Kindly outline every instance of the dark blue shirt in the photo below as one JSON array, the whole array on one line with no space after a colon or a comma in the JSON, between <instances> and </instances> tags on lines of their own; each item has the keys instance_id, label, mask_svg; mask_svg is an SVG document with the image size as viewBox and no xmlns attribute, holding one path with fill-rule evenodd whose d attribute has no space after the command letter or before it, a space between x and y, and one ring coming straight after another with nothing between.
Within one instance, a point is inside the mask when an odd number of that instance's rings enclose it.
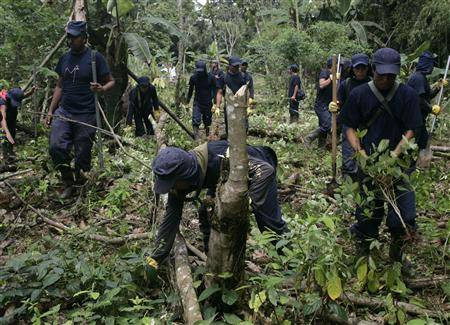
<instances>
[{"instance_id":1,"label":"dark blue shirt","mask_svg":"<svg viewBox=\"0 0 450 325\"><path fill-rule=\"evenodd\" d=\"M430 111L430 105L429 105L431 98L431 91L429 83L426 77L422 72L416 71L410 77L407 82L407 85L414 89L416 91L417 95L421 97L420 106L421 111L424 116L422 117L426 118L426 116Z\"/></svg>"},{"instance_id":2,"label":"dark blue shirt","mask_svg":"<svg viewBox=\"0 0 450 325\"><path fill-rule=\"evenodd\" d=\"M319 85L319 81L318 81L317 88L316 106L317 105L324 106L328 106L328 105L332 100L332 83L329 84L329 85L322 89L320 89ZM331 72L327 69L325 69L320 72L318 80L325 79L329 79L331 74Z\"/></svg>"},{"instance_id":3,"label":"dark blue shirt","mask_svg":"<svg viewBox=\"0 0 450 325\"><path fill-rule=\"evenodd\" d=\"M377 146L382 139L387 139L391 150L395 149L401 139L403 134L408 130L416 131L422 124L422 116L419 107L419 100L414 90L406 85L400 84L394 96L389 104L393 117L387 112L383 111L371 124L368 128L367 134L363 137L362 142L363 147L369 155L372 151L372 145ZM344 124L354 129L360 129L365 128L371 119L381 107L381 104L372 92L367 84L354 88L348 99L345 103L341 113ZM387 92L382 95L386 96Z\"/></svg>"},{"instance_id":4,"label":"dark blue shirt","mask_svg":"<svg viewBox=\"0 0 450 325\"><path fill-rule=\"evenodd\" d=\"M207 74L203 73L199 73L197 72L191 76L189 81L188 102L191 98L195 88L194 102L198 104L200 107L209 108L212 106L212 103L214 92L216 85L216 79L212 74L208 73Z\"/></svg>"},{"instance_id":5,"label":"dark blue shirt","mask_svg":"<svg viewBox=\"0 0 450 325\"><path fill-rule=\"evenodd\" d=\"M90 83L93 82L91 56L91 49L87 48L83 53L73 53L71 50L61 57L57 65L55 70L62 79L62 95L60 105L67 111L73 114L95 113L94 93L90 89ZM96 66L98 82L105 78L110 72L107 62L101 53L96 52Z\"/></svg>"},{"instance_id":6,"label":"dark blue shirt","mask_svg":"<svg viewBox=\"0 0 450 325\"><path fill-rule=\"evenodd\" d=\"M353 77L345 79L341 82L340 82L338 90L338 99L340 103L341 106L344 105L350 94L353 89L364 84L368 83L372 79L369 77L364 78L366 79L359 80Z\"/></svg>"},{"instance_id":7,"label":"dark blue shirt","mask_svg":"<svg viewBox=\"0 0 450 325\"><path fill-rule=\"evenodd\" d=\"M292 97L294 93L295 86L298 86L297 98L299 98L300 91L301 87L301 82L300 78L297 74L293 74L290 78L289 85L288 93L288 97Z\"/></svg>"},{"instance_id":8,"label":"dark blue shirt","mask_svg":"<svg viewBox=\"0 0 450 325\"><path fill-rule=\"evenodd\" d=\"M217 81L217 87L218 89L222 89L225 94L226 87L229 87L233 93L234 94L244 85L246 84L246 80L244 76L241 72L234 74L227 72L224 76L223 78L219 78Z\"/></svg>"}]
</instances>

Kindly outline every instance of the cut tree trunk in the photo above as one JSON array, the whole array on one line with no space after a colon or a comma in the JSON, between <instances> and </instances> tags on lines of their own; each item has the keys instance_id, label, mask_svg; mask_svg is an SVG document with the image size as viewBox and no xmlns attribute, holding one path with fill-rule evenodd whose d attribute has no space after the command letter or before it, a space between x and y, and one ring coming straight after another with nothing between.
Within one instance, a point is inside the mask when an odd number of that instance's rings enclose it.
<instances>
[{"instance_id":1,"label":"cut tree trunk","mask_svg":"<svg viewBox=\"0 0 450 325\"><path fill-rule=\"evenodd\" d=\"M248 186L248 156L247 152L245 123L247 102L247 87L243 86L234 96L229 88L226 94L229 143L229 176L225 183L219 184L217 191L216 205L216 212L213 217L207 264L207 269L213 275L206 278L207 287L217 283L229 289L234 288L243 279L245 267L245 254L247 233L249 225L248 214L248 200L247 196ZM216 276L226 272L232 276L225 279ZM221 181L224 181L224 170L222 167L221 176Z\"/></svg>"}]
</instances>

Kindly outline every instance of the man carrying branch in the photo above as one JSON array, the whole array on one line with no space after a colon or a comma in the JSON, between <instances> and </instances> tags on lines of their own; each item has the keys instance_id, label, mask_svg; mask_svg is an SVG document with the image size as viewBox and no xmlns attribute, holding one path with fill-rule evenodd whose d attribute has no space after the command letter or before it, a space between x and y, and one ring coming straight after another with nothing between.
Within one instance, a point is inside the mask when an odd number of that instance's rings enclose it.
<instances>
[{"instance_id":1,"label":"man carrying branch","mask_svg":"<svg viewBox=\"0 0 450 325\"><path fill-rule=\"evenodd\" d=\"M111 89L115 84L106 61L103 55L87 47L87 33L86 22L80 21L70 21L67 27L67 36L70 50L61 57L56 67L56 71L59 76L46 120L46 125L51 126L50 143L50 152L54 165L60 172L64 187L61 198L66 199L73 195L75 182L81 184L84 180L82 173L91 170L91 151L96 131L91 126L96 126L96 113L94 93L103 93ZM96 68L100 83L93 83L92 65L95 58ZM71 152L74 146L75 160L75 181L71 163ZM55 116L55 121L51 122Z\"/></svg>"},{"instance_id":2,"label":"man carrying branch","mask_svg":"<svg viewBox=\"0 0 450 325\"><path fill-rule=\"evenodd\" d=\"M342 114L343 123L347 126L347 137L350 144L358 154L361 161L371 162L369 155L375 155L380 143L384 140L388 140L392 158L396 161L404 155L409 155L406 151L407 141L413 138L416 130L421 127L422 123L418 97L414 90L407 86L396 82L396 77L400 71L400 56L398 52L390 48L382 48L375 52L373 59L374 80L354 89L343 107ZM416 221L415 194L407 180L398 180L393 186L394 198L389 203L387 218L387 225L392 237L392 242L390 248L390 256L393 261L403 262L403 271L410 272L410 264L405 258L403 252L405 245L406 235L417 228ZM370 239L378 238L378 230L384 216L384 202L389 201L386 196L376 196L373 204L365 203L357 207L355 214L357 221L350 229L357 242L357 248L361 256L369 253ZM359 179L362 198L367 198L367 193L362 190L363 184L370 190L374 190L374 183L377 179L369 179L364 175L360 175ZM360 139L358 135L358 130L366 130L366 134ZM361 166L362 172L366 169Z\"/></svg>"}]
</instances>

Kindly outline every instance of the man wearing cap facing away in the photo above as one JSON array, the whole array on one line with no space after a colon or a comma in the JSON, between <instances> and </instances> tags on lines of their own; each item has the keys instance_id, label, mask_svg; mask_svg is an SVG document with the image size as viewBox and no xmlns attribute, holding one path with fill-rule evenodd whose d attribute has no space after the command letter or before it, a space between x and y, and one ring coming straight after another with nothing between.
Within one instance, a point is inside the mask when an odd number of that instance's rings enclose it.
<instances>
[{"instance_id":1,"label":"man wearing cap facing away","mask_svg":"<svg viewBox=\"0 0 450 325\"><path fill-rule=\"evenodd\" d=\"M327 61L327 68L322 70L319 75L318 81L317 90L316 100L314 105L314 109L319 121L319 126L308 135L305 140L305 143L308 147L314 139L318 139L318 147L321 148L325 147L328 134L331 129L331 114L328 109L328 105L332 100L332 76L331 74L332 60L330 57Z\"/></svg>"},{"instance_id":2,"label":"man wearing cap facing away","mask_svg":"<svg viewBox=\"0 0 450 325\"><path fill-rule=\"evenodd\" d=\"M449 84L445 81L441 81L437 83L435 88L431 89L426 76L431 74L434 68L436 61L435 56L430 51L426 51L420 55L415 71L408 79L407 84L409 86L415 90L419 97L419 103L422 115L422 126L416 136L419 149L419 157L418 166L425 155L425 150L428 140L428 133L426 127L426 121L427 117L430 113L434 115L440 114L441 110L440 106L431 104L431 99L436 96L440 89L441 85L447 86Z\"/></svg>"},{"instance_id":3,"label":"man wearing cap facing away","mask_svg":"<svg viewBox=\"0 0 450 325\"><path fill-rule=\"evenodd\" d=\"M0 109L1 137L3 157L3 161L7 164L13 163L15 159L13 149L16 139L16 132L18 109L21 105L23 99L32 95L35 90L34 86L32 89L25 93L23 92L21 88L13 88L6 92L6 96L0 98Z\"/></svg>"},{"instance_id":4,"label":"man wearing cap facing away","mask_svg":"<svg viewBox=\"0 0 450 325\"><path fill-rule=\"evenodd\" d=\"M409 140L413 138L416 130L422 125L422 117L420 112L418 96L412 88L396 82L396 78L400 71L400 54L392 48L383 48L376 51L373 56L374 80L353 89L342 110L342 121L348 127L347 132L348 140L353 148L363 159L372 154L374 150L383 139L389 140L389 149L393 158L409 154L403 149L404 143L403 137ZM355 214L357 221L349 230L357 241L357 248L360 255L369 255L369 240L378 238L379 228L384 216L384 199L377 196L372 204L368 203L357 207ZM403 253L406 242L406 233L399 216L389 204L386 221L392 240L389 252L390 258L394 261L403 263L402 270L406 273L411 272L411 265ZM402 179L396 179L395 184L395 199L403 220L411 232L417 228L416 219L415 194L409 183ZM361 189L363 184L369 189L374 189L373 181L362 174L359 178ZM357 130L367 129L367 133L360 140L357 135ZM360 193L363 198L367 196L362 189ZM371 211L368 215L365 211Z\"/></svg>"},{"instance_id":5,"label":"man wearing cap facing away","mask_svg":"<svg viewBox=\"0 0 450 325\"><path fill-rule=\"evenodd\" d=\"M218 79L216 84L217 88L216 104L213 108L213 112L219 109L227 87L235 94L243 86L247 84L247 80L244 76L240 71L240 66L242 62L240 58L236 56L231 56L228 61L229 61L228 70L223 77ZM226 108L225 106L224 111L226 134L228 134L228 126L227 119ZM246 118L246 127L248 130L248 121Z\"/></svg>"},{"instance_id":6,"label":"man wearing cap facing away","mask_svg":"<svg viewBox=\"0 0 450 325\"><path fill-rule=\"evenodd\" d=\"M130 91L129 98L129 107L127 115L127 125L131 125L133 117L135 121L135 134L137 137L145 135L154 135L153 125L149 119L150 114L155 120L159 120L159 102L156 89L150 82L149 77L143 76L137 79L137 85Z\"/></svg>"},{"instance_id":7,"label":"man wearing cap facing away","mask_svg":"<svg viewBox=\"0 0 450 325\"><path fill-rule=\"evenodd\" d=\"M51 126L50 143L50 154L55 167L60 171L64 189L61 195L62 200L73 196L75 183L81 184L85 181L82 173L91 170L91 152L95 135L95 129L86 125L96 126L96 116L94 92L101 94L108 91L115 85L107 63L102 54L92 50L86 46L87 38L87 31L86 22L80 21L70 21L67 26L67 37L70 50L60 58L55 70L59 76L54 92L53 97L46 120L46 125ZM93 83L92 64L94 52L98 79L97 83ZM75 163L75 170L71 169L72 149L74 149ZM76 122L66 120L67 118Z\"/></svg>"},{"instance_id":8,"label":"man wearing cap facing away","mask_svg":"<svg viewBox=\"0 0 450 325\"><path fill-rule=\"evenodd\" d=\"M213 96L216 86L216 79L212 74L207 72L206 63L200 60L195 63L195 73L190 77L189 84L189 88L186 102L189 103L195 89L195 94L193 104L192 123L194 132L195 140L200 140L199 128L202 121L204 125L206 135L208 138L212 117L212 113L211 111L213 103Z\"/></svg>"},{"instance_id":9,"label":"man wearing cap facing away","mask_svg":"<svg viewBox=\"0 0 450 325\"><path fill-rule=\"evenodd\" d=\"M298 121L299 115L299 111L298 113L300 101L302 98L301 94L302 90L300 78L298 74L298 68L297 64L292 64L289 68L290 77L289 84L288 92L289 102L289 109L290 123L294 123Z\"/></svg>"},{"instance_id":10,"label":"man wearing cap facing away","mask_svg":"<svg viewBox=\"0 0 450 325\"><path fill-rule=\"evenodd\" d=\"M352 90L357 87L365 84L371 81L371 77L369 75L370 70L369 61L369 57L365 54L354 54L351 59L351 67L350 76L341 82L338 89L338 104L332 101L329 103L329 112L338 112L339 108L343 106L349 97ZM344 176L348 176L356 181L357 165L356 161L354 159L355 152L349 142L346 133L347 129L347 125L342 125L342 172ZM341 122L342 118L340 114L338 117L338 125L342 124Z\"/></svg>"},{"instance_id":11,"label":"man wearing cap facing away","mask_svg":"<svg viewBox=\"0 0 450 325\"><path fill-rule=\"evenodd\" d=\"M221 165L228 148L228 141L211 141L197 147L190 151L185 151L176 147L168 147L160 151L153 162L152 166L155 177L155 183L154 190L156 194L162 194L169 193L165 216L158 230L155 250L151 257L146 258L148 265L154 268L169 255L182 217L183 207L187 194L195 191L198 197L202 189L207 189L207 195L214 196L220 175ZM249 196L251 200L251 205L258 227L261 231L268 230L281 234L287 232L287 226L282 217L281 211L277 198L277 183L276 176L277 158L275 153L271 148L264 146L248 146L249 164ZM200 227L203 233L205 251L207 251L211 226L209 220L200 218Z\"/></svg>"}]
</instances>

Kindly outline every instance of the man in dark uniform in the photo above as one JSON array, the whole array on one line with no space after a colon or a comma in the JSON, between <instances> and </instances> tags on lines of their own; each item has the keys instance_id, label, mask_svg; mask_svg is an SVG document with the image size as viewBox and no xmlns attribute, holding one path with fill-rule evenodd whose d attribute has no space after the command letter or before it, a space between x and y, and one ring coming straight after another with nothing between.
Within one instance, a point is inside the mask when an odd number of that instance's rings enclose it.
<instances>
[{"instance_id":1,"label":"man in dark uniform","mask_svg":"<svg viewBox=\"0 0 450 325\"><path fill-rule=\"evenodd\" d=\"M435 105L431 105L431 99L436 96L440 89L440 85L432 90L427 79L427 75L431 74L435 65L435 56L430 51L426 51L420 55L415 71L408 80L407 85L413 88L419 96L419 102L423 120L422 119L423 124L416 137L419 150L419 161L423 158L428 139L428 133L426 127L426 120L429 113L437 115L439 114L441 110L439 106Z\"/></svg>"},{"instance_id":2,"label":"man in dark uniform","mask_svg":"<svg viewBox=\"0 0 450 325\"><path fill-rule=\"evenodd\" d=\"M1 116L0 114L1 128L5 138L2 142L2 149L4 162L7 164L13 163L15 158L13 148L14 143L15 145L17 123L18 109L21 105L23 99L32 95L35 89L34 87L26 93L23 92L21 88L13 88L6 92L5 98L0 97L0 108Z\"/></svg>"},{"instance_id":3,"label":"man in dark uniform","mask_svg":"<svg viewBox=\"0 0 450 325\"><path fill-rule=\"evenodd\" d=\"M220 166L228 148L228 141L211 141L199 146L188 152L176 147L168 147L160 151L153 163L153 170L155 177L154 191L158 194L169 193L165 216L159 228L156 241L156 250L152 253L152 258L147 260L149 265L156 265L168 256L172 247L182 217L183 207L187 194L196 191L198 195L202 189L207 189L207 195L214 196L220 175ZM251 205L258 227L262 231L271 230L280 235L287 231L287 226L282 217L281 211L277 198L277 185L276 176L277 158L275 153L271 148L263 146L248 146L249 162L249 196L251 200ZM208 251L208 246L210 227L209 220L202 219L200 225L204 236L205 250Z\"/></svg>"},{"instance_id":4,"label":"man in dark uniform","mask_svg":"<svg viewBox=\"0 0 450 325\"><path fill-rule=\"evenodd\" d=\"M210 68L210 73L214 76L216 81L216 86L217 84L219 79L222 79L224 75L224 73L222 69L220 69L219 62L218 60L214 60L211 65ZM215 88L213 92L214 101L217 95L217 88Z\"/></svg>"},{"instance_id":5,"label":"man in dark uniform","mask_svg":"<svg viewBox=\"0 0 450 325\"><path fill-rule=\"evenodd\" d=\"M297 122L299 117L299 111L298 113L300 101L302 98L301 94L302 90L300 77L298 75L298 67L296 64L292 64L289 68L290 77L289 84L288 92L289 102L289 107L290 123Z\"/></svg>"},{"instance_id":6,"label":"man in dark uniform","mask_svg":"<svg viewBox=\"0 0 450 325\"><path fill-rule=\"evenodd\" d=\"M127 125L131 125L133 117L134 115L135 124L136 128L134 133L137 137L145 135L155 135L151 121L148 119L151 114L156 121L159 117L159 102L156 89L150 82L149 77L143 76L137 79L137 85L130 91L129 98L129 107L127 115Z\"/></svg>"},{"instance_id":7,"label":"man in dark uniform","mask_svg":"<svg viewBox=\"0 0 450 325\"><path fill-rule=\"evenodd\" d=\"M87 37L86 23L82 21L70 21L67 27L67 35L70 46L70 50L61 57L55 69L59 76L46 120L47 125L51 125L50 144L50 152L54 165L61 173L64 188L61 198L65 199L71 197L74 191L74 177L71 162L72 158L71 151L74 146L75 160L75 181L81 184L84 180L82 173L91 170L91 151L95 135L95 129L86 125L66 120L68 119L96 126L96 117L94 92L103 93L109 90L115 85L107 63L103 55L86 47ZM98 83L93 83L92 64L95 55ZM53 116L55 119L52 124Z\"/></svg>"},{"instance_id":8,"label":"man in dark uniform","mask_svg":"<svg viewBox=\"0 0 450 325\"><path fill-rule=\"evenodd\" d=\"M350 94L353 89L366 83L372 80L369 75L369 57L365 54L354 54L351 59L351 76L342 81L339 86L338 93L339 106L342 107L348 99ZM346 175L350 177L356 181L357 165L353 158L355 153L346 136L347 129L347 125L342 125L342 172L344 176ZM336 109L334 102L332 101L329 105L330 112ZM337 119L341 120L340 115Z\"/></svg>"},{"instance_id":9,"label":"man in dark uniform","mask_svg":"<svg viewBox=\"0 0 450 325\"><path fill-rule=\"evenodd\" d=\"M195 93L193 107L192 123L195 137L195 140L199 140L200 136L199 131L199 126L203 120L206 136L209 137L209 130L212 119L212 113L211 111L213 103L213 96L216 86L216 79L212 74L207 72L206 63L200 60L196 62L195 69L195 73L190 77L189 84L189 88L187 98L187 103L189 103L192 97L195 88Z\"/></svg>"},{"instance_id":10,"label":"man in dark uniform","mask_svg":"<svg viewBox=\"0 0 450 325\"><path fill-rule=\"evenodd\" d=\"M319 120L319 127L314 130L307 136L304 143L308 146L310 145L312 141L318 138L318 147L325 147L328 134L331 129L331 114L328 109L328 105L332 100L332 79L331 70L332 60L328 58L327 63L327 68L321 71L319 75L319 79L317 89L317 94L314 109Z\"/></svg>"},{"instance_id":11,"label":"man in dark uniform","mask_svg":"<svg viewBox=\"0 0 450 325\"><path fill-rule=\"evenodd\" d=\"M354 150L364 157L371 155L373 151L383 139L388 139L392 157L396 158L405 153L403 147L405 143L402 137L413 139L415 130L422 126L422 119L419 106L419 99L414 90L403 84L398 84L395 80L400 71L400 56L398 52L390 48L382 48L375 52L373 59L374 80L353 89L342 110L343 123L347 126L347 137ZM384 215L384 198L376 197L372 205L368 203L357 207L355 214L357 221L350 229L352 234L358 242L358 250L361 255L369 254L369 240L378 237L378 231ZM390 247L390 256L393 261L403 262L403 271L408 271L410 265L403 253L406 232L397 214L392 207L388 205L387 223L392 239ZM408 182L402 179L396 180L395 199L403 220L409 229L413 230L417 228L416 222L415 193ZM360 175L360 189L363 184L369 189L374 189L373 179ZM360 140L357 136L357 129L367 129L365 136ZM365 199L366 195L362 189L360 195ZM370 216L366 215L365 210L370 210Z\"/></svg>"},{"instance_id":12,"label":"man in dark uniform","mask_svg":"<svg viewBox=\"0 0 450 325\"><path fill-rule=\"evenodd\" d=\"M220 106L227 87L235 94L239 89L247 83L247 81L243 74L240 71L240 66L242 62L240 58L236 56L231 56L229 59L229 64L227 73L221 78L217 79L217 89L216 104L215 109L219 109ZM224 107L224 113L226 133L228 134L228 127L227 120L226 107ZM246 127L248 130L248 119L246 119Z\"/></svg>"},{"instance_id":13,"label":"man in dark uniform","mask_svg":"<svg viewBox=\"0 0 450 325\"><path fill-rule=\"evenodd\" d=\"M248 82L249 96L249 101L250 105L253 101L254 99L254 85L252 75L247 71L248 67L248 63L246 60L242 60L242 64L241 65L240 70L243 75L246 85Z\"/></svg>"}]
</instances>

